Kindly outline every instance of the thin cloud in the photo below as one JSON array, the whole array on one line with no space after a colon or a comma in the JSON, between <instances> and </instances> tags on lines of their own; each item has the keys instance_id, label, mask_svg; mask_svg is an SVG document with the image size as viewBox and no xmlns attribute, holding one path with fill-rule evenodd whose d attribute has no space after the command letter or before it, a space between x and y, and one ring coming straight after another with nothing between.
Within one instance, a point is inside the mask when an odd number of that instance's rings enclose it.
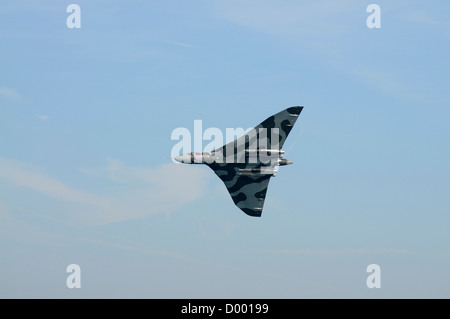
<instances>
[{"instance_id":1,"label":"thin cloud","mask_svg":"<svg viewBox=\"0 0 450 319\"><path fill-rule=\"evenodd\" d=\"M228 221L223 225L223 229L225 233L228 237L231 236L237 225L234 223L228 222Z\"/></svg>"},{"instance_id":2,"label":"thin cloud","mask_svg":"<svg viewBox=\"0 0 450 319\"><path fill-rule=\"evenodd\" d=\"M349 248L347 249L324 250L322 249L298 249L300 250L286 249L266 251L265 252L288 255L318 256L331 256L354 255L361 255L384 254L393 254L410 255L415 253L410 250L391 248L370 249L364 248Z\"/></svg>"},{"instance_id":3,"label":"thin cloud","mask_svg":"<svg viewBox=\"0 0 450 319\"><path fill-rule=\"evenodd\" d=\"M341 33L346 27L341 23L336 23L336 21L346 21L343 17L345 14L358 8L358 1L354 0L336 1L329 0L298 2L300 1L285 1L281 4L277 2L266 0L227 0L229 1L219 1L218 10L220 16L235 23L271 34L282 36L315 36L313 37L335 35Z\"/></svg>"},{"instance_id":4,"label":"thin cloud","mask_svg":"<svg viewBox=\"0 0 450 319\"><path fill-rule=\"evenodd\" d=\"M186 255L184 255L174 251L166 250L156 249L144 244L132 240L119 238L115 240L111 241L101 240L89 237L80 239L80 241L93 245L112 248L117 249L121 249L140 253L166 257L192 262L199 262L199 261Z\"/></svg>"},{"instance_id":5,"label":"thin cloud","mask_svg":"<svg viewBox=\"0 0 450 319\"><path fill-rule=\"evenodd\" d=\"M20 100L21 98L21 96L13 89L5 87L0 87L0 95L10 99L16 100Z\"/></svg>"},{"instance_id":6,"label":"thin cloud","mask_svg":"<svg viewBox=\"0 0 450 319\"><path fill-rule=\"evenodd\" d=\"M17 186L30 189L51 198L74 203L78 203L88 205L98 205L100 206L107 202L107 199L96 196L84 191L73 188L66 184L56 179L50 177L40 172L28 164L15 161L0 157L0 178L11 182Z\"/></svg>"},{"instance_id":7,"label":"thin cloud","mask_svg":"<svg viewBox=\"0 0 450 319\"><path fill-rule=\"evenodd\" d=\"M199 47L191 44L190 44L182 42L173 41L167 40L158 40L158 41L163 43L170 44L182 47L194 48L198 48Z\"/></svg>"},{"instance_id":8,"label":"thin cloud","mask_svg":"<svg viewBox=\"0 0 450 319\"><path fill-rule=\"evenodd\" d=\"M12 217L9 211L9 209L8 205L2 202L0 202L0 221L8 221L12 220Z\"/></svg>"},{"instance_id":9,"label":"thin cloud","mask_svg":"<svg viewBox=\"0 0 450 319\"><path fill-rule=\"evenodd\" d=\"M356 67L355 64L368 65L363 56L352 56L353 48L348 46L349 40L358 31L367 27L364 23L367 16L366 5L356 0L332 1L334 0L300 1L287 0L282 3L266 0L227 0L229 1L218 1L217 10L220 17L231 22L269 35L273 35L283 39L292 45L300 47L314 54L314 59L320 59L335 69L389 95L405 100L424 101L428 98L420 94L417 89L412 86L409 79L402 79L401 72L391 68L384 70L377 68L372 70L367 67ZM404 16L405 19L425 24L434 25L438 22L429 16L413 13ZM359 27L354 27L359 18L362 22Z\"/></svg>"},{"instance_id":10,"label":"thin cloud","mask_svg":"<svg viewBox=\"0 0 450 319\"><path fill-rule=\"evenodd\" d=\"M186 204L202 196L206 190L205 177L207 173L201 170L189 169L173 164L164 164L157 168L137 167L129 166L117 159L109 159L106 167L95 170L84 170L100 182L109 180L104 189L94 192L76 188L64 182L50 176L27 164L0 157L0 180L18 187L19 193L21 188L33 191L47 198L55 200L55 204L62 202L69 204L64 212L56 213L46 217L81 226L91 226L147 217L156 214L173 212L181 208ZM52 211L46 200L47 206L39 206L39 202L34 205L37 211Z\"/></svg>"},{"instance_id":11,"label":"thin cloud","mask_svg":"<svg viewBox=\"0 0 450 319\"><path fill-rule=\"evenodd\" d=\"M45 121L49 119L49 116L47 115L38 115L37 118L41 120Z\"/></svg>"},{"instance_id":12,"label":"thin cloud","mask_svg":"<svg viewBox=\"0 0 450 319\"><path fill-rule=\"evenodd\" d=\"M113 222L122 220L139 218L160 213L170 213L179 209L184 205L202 196L206 191L206 179L208 175L205 171L199 168L190 169L172 163L168 164L164 164L155 169L153 168L127 165L121 160L109 158L106 167L95 170L90 172L97 176L105 178L120 186L121 191L113 197L118 203L118 207L111 211L107 211L103 214L98 216L99 222L104 223Z\"/></svg>"},{"instance_id":13,"label":"thin cloud","mask_svg":"<svg viewBox=\"0 0 450 319\"><path fill-rule=\"evenodd\" d=\"M384 93L401 99L413 101L425 101L427 100L426 96L419 91L414 89L405 79L401 79L400 74L392 71L377 70L366 67L361 67L359 68L355 68L351 74L353 76L360 79L368 85L375 88Z\"/></svg>"},{"instance_id":14,"label":"thin cloud","mask_svg":"<svg viewBox=\"0 0 450 319\"><path fill-rule=\"evenodd\" d=\"M409 12L401 15L399 16L402 18L410 22L413 22L421 25L436 26L443 25L438 20L433 17L430 16L425 13L421 12Z\"/></svg>"}]
</instances>

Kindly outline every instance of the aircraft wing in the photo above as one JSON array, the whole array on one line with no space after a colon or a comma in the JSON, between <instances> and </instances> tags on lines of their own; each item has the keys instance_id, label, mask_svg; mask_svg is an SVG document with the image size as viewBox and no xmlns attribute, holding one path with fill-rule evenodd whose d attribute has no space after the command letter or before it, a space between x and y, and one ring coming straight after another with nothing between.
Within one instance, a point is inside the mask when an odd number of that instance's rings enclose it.
<instances>
[{"instance_id":1,"label":"aircraft wing","mask_svg":"<svg viewBox=\"0 0 450 319\"><path fill-rule=\"evenodd\" d=\"M261 148L259 143L263 142L265 149L281 149L284 144L286 139L299 116L303 108L302 106L292 106L276 114L271 116L239 138L213 151L216 153L222 153L225 159L227 157L227 153L233 152L234 156L239 153L239 147L247 149L252 149ZM278 140L273 140L272 137L278 137ZM262 137L260 134L266 134Z\"/></svg>"},{"instance_id":2,"label":"aircraft wing","mask_svg":"<svg viewBox=\"0 0 450 319\"><path fill-rule=\"evenodd\" d=\"M228 191L236 206L240 208L245 213L250 216L259 217L261 216L268 185L273 173L270 166L267 167L260 164L254 165L244 164L214 163L209 165L208 165L224 183Z\"/></svg>"},{"instance_id":3,"label":"aircraft wing","mask_svg":"<svg viewBox=\"0 0 450 319\"><path fill-rule=\"evenodd\" d=\"M252 162L250 157L263 150L280 150L303 108L302 106L295 106L286 109L276 114L271 116L239 138L213 151L211 156L218 156L223 160L206 163L224 183L234 202L240 209L248 215L259 217L261 216L268 186L270 179L276 173L278 164L278 153L275 153L276 161L262 161L261 155L254 157ZM275 134L271 135L274 128Z\"/></svg>"}]
</instances>

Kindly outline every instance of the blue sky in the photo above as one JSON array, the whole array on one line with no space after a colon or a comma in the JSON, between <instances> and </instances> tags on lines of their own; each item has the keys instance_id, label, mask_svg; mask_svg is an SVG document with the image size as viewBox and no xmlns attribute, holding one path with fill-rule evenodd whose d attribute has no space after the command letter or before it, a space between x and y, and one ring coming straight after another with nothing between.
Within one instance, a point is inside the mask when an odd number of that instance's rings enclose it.
<instances>
[{"instance_id":1,"label":"blue sky","mask_svg":"<svg viewBox=\"0 0 450 319\"><path fill-rule=\"evenodd\" d=\"M76 1L81 9L81 29L66 28L67 7L72 1L3 1L0 7L0 297L125 298L385 298L450 297L450 202L449 55L450 27L447 15L450 8L447 2L326 0L310 1ZM295 164L280 168L277 176L271 180L262 218L250 218L235 207L221 181L205 166L176 165L168 158L175 143L170 137L177 126L193 130L194 120L202 120L203 128L250 128L276 112L293 105L304 105L301 116L284 147L286 155ZM75 263L81 267L81 289L66 288L66 266ZM368 29L366 7L373 2L381 7L381 29ZM381 266L381 289L368 289L366 267L374 263Z\"/></svg>"}]
</instances>

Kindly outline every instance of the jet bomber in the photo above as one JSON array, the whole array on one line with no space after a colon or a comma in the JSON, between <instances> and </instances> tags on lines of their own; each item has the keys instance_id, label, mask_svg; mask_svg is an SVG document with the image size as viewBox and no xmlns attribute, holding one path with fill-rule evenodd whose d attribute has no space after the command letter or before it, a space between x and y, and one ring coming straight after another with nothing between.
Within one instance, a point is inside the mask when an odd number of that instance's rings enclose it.
<instances>
[{"instance_id":1,"label":"jet bomber","mask_svg":"<svg viewBox=\"0 0 450 319\"><path fill-rule=\"evenodd\" d=\"M188 164L204 164L211 168L214 172L224 183L236 206L249 216L261 217L264 203L270 178L276 175L279 166L288 165L294 163L284 158L284 152L282 148L287 137L292 129L304 106L293 106L271 116L255 127L249 130L242 136L229 143L210 152L199 153L195 152L185 153L174 158L178 162Z\"/></svg>"}]
</instances>

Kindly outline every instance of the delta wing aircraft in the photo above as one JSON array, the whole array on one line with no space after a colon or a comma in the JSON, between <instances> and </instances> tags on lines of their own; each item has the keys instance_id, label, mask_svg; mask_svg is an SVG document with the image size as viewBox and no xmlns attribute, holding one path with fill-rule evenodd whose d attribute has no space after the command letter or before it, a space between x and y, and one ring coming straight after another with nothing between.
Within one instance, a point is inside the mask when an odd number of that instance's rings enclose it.
<instances>
[{"instance_id":1,"label":"delta wing aircraft","mask_svg":"<svg viewBox=\"0 0 450 319\"><path fill-rule=\"evenodd\" d=\"M189 164L205 164L212 169L215 173L225 184L236 206L248 215L256 217L261 216L270 178L276 175L279 166L292 164L293 162L283 158L284 152L282 148L286 139L303 108L302 106L293 106L271 116L242 136L227 144L210 152L196 153L198 152L185 153L174 158L177 162Z\"/></svg>"}]
</instances>

